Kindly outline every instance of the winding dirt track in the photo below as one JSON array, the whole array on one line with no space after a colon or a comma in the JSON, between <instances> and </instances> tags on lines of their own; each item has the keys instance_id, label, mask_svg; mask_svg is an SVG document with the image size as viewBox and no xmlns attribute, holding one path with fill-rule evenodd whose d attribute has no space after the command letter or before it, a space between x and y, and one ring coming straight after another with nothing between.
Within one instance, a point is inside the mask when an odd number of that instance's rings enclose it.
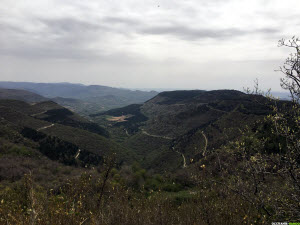
<instances>
[{"instance_id":1,"label":"winding dirt track","mask_svg":"<svg viewBox=\"0 0 300 225\"><path fill-rule=\"evenodd\" d=\"M202 154L203 154L204 157L206 154L208 144L208 140L204 132L202 130L201 132L205 140L205 146Z\"/></svg>"},{"instance_id":2,"label":"winding dirt track","mask_svg":"<svg viewBox=\"0 0 300 225\"><path fill-rule=\"evenodd\" d=\"M45 126L37 129L37 131L40 131L54 126L56 124L50 124L52 125Z\"/></svg>"},{"instance_id":3,"label":"winding dirt track","mask_svg":"<svg viewBox=\"0 0 300 225\"><path fill-rule=\"evenodd\" d=\"M143 130L142 129L142 133L148 136L154 137L157 138L161 138L169 140L173 140L173 138L168 137L164 136L154 135L150 134L147 132ZM183 153L178 152L180 151L175 151L177 153L181 155L183 159L183 168L186 168L186 166L187 168L186 159ZM174 150L174 148L172 149Z\"/></svg>"},{"instance_id":4,"label":"winding dirt track","mask_svg":"<svg viewBox=\"0 0 300 225\"><path fill-rule=\"evenodd\" d=\"M183 168L186 168L187 167L186 163L186 159L183 153L178 152L180 151L174 151L176 152L182 156L183 160Z\"/></svg>"},{"instance_id":5,"label":"winding dirt track","mask_svg":"<svg viewBox=\"0 0 300 225\"><path fill-rule=\"evenodd\" d=\"M149 134L147 131L142 130L142 133L148 136L154 137L157 138L161 138L169 140L173 140L174 139L169 137L163 136Z\"/></svg>"},{"instance_id":6,"label":"winding dirt track","mask_svg":"<svg viewBox=\"0 0 300 225\"><path fill-rule=\"evenodd\" d=\"M75 160L76 159L79 157L81 150L79 148L75 156Z\"/></svg>"},{"instance_id":7,"label":"winding dirt track","mask_svg":"<svg viewBox=\"0 0 300 225\"><path fill-rule=\"evenodd\" d=\"M157 138L161 138L169 140L171 140L173 139L169 137L156 135L150 134L146 131L142 130L142 133L148 136L154 137ZM205 146L202 154L203 154L204 157L206 154L208 144L208 140L204 132L202 130L201 133L203 136L205 140ZM183 168L187 168L186 159L183 153L178 152L180 151L174 151L176 152L182 156L183 160Z\"/></svg>"},{"instance_id":8,"label":"winding dirt track","mask_svg":"<svg viewBox=\"0 0 300 225\"><path fill-rule=\"evenodd\" d=\"M38 115L39 115L43 114L47 112L47 110L39 113L33 114L30 116L34 117Z\"/></svg>"}]
</instances>

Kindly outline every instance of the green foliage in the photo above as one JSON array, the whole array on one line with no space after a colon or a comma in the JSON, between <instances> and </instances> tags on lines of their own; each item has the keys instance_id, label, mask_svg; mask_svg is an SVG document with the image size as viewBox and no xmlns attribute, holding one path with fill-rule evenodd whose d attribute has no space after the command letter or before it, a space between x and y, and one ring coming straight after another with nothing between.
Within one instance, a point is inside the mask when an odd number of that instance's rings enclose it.
<instances>
[{"instance_id":1,"label":"green foliage","mask_svg":"<svg viewBox=\"0 0 300 225\"><path fill-rule=\"evenodd\" d=\"M35 155L35 152L28 148L24 146L20 146L14 145L9 147L3 146L2 145L2 150L0 154L0 157L4 155L8 155L19 156L31 157Z\"/></svg>"},{"instance_id":2,"label":"green foliage","mask_svg":"<svg viewBox=\"0 0 300 225\"><path fill-rule=\"evenodd\" d=\"M102 116L106 121L106 117L103 117L103 115L108 116L118 116L129 115L131 116L125 120L127 121L113 123L114 128L115 127L122 127L127 130L128 133L131 134L138 132L139 128L142 124L143 122L147 121L148 118L141 112L141 106L143 105L137 104L133 104L122 108L112 109L105 112L94 114L90 116L93 117L97 117Z\"/></svg>"},{"instance_id":3,"label":"green foliage","mask_svg":"<svg viewBox=\"0 0 300 225\"><path fill-rule=\"evenodd\" d=\"M58 109L51 109L45 112L40 118L49 122L62 124L68 126L70 126L82 129L107 137L109 136L108 132L102 127L85 119L80 117L69 110L65 108L60 108Z\"/></svg>"},{"instance_id":4,"label":"green foliage","mask_svg":"<svg viewBox=\"0 0 300 225\"><path fill-rule=\"evenodd\" d=\"M168 184L164 184L162 187L162 190L169 192L178 192L182 190L182 186L180 184L170 183L166 183Z\"/></svg>"},{"instance_id":5,"label":"green foliage","mask_svg":"<svg viewBox=\"0 0 300 225\"><path fill-rule=\"evenodd\" d=\"M98 165L102 161L102 157L82 149L79 153L79 147L71 143L52 136L48 136L42 133L29 128L24 128L21 133L26 137L31 139L39 143L39 151L48 157L53 160L57 160L67 165L79 165L83 166L90 165ZM76 154L79 156L76 158Z\"/></svg>"}]
</instances>

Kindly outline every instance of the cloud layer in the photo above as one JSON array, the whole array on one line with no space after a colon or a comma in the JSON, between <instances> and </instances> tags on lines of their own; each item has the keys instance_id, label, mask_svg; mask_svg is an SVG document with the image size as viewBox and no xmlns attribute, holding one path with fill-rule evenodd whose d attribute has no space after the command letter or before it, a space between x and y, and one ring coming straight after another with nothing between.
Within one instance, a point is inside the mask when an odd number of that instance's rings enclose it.
<instances>
[{"instance_id":1,"label":"cloud layer","mask_svg":"<svg viewBox=\"0 0 300 225\"><path fill-rule=\"evenodd\" d=\"M300 14L297 0L288 0L284 2L277 0L255 0L251 1L231 0L214 0L210 1L198 0L173 1L167 0L154 1L146 0L130 0L118 1L90 0L86 1L74 0L60 0L18 1L2 0L0 4L0 65L2 69L0 80L36 81L55 82L64 81L90 83L128 87L159 87L208 89L221 88L241 88L257 77L266 82L266 86L278 87L278 76L273 73L288 52L276 48L277 40L297 35L295 31L300 30L300 25L297 19ZM217 82L233 78L235 82ZM271 76L276 77L277 81L269 80Z\"/></svg>"}]
</instances>

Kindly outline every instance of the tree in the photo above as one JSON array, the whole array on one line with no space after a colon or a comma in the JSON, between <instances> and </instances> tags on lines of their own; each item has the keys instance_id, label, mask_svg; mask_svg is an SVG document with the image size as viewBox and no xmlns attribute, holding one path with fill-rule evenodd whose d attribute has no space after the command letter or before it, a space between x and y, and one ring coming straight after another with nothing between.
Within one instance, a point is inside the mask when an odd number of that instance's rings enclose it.
<instances>
[{"instance_id":1,"label":"tree","mask_svg":"<svg viewBox=\"0 0 300 225\"><path fill-rule=\"evenodd\" d=\"M260 144L243 149L247 159L245 164L250 173L250 177L254 177L252 182L255 189L255 195L259 197L259 203L264 205L268 202L270 207L273 208L273 212L268 214L278 218L291 219L300 218L300 126L300 39L293 36L290 40L280 39L278 46L291 48L295 51L289 55L279 70L284 74L284 78L281 78L281 87L290 92L292 98L292 102L280 102L274 99L270 99L273 103L273 113L266 118L260 131L253 136ZM282 196L277 198L268 193L266 187L270 186L268 179L274 179L283 181L284 186L278 188L278 194ZM276 146L272 149L277 149L280 151L274 151L268 152L266 144L270 143L271 139ZM266 127L272 132L268 132Z\"/></svg>"},{"instance_id":2,"label":"tree","mask_svg":"<svg viewBox=\"0 0 300 225\"><path fill-rule=\"evenodd\" d=\"M225 146L225 148L236 163L235 168L229 172L231 168L226 169L226 162L220 161L221 177L231 177L221 180L214 180L214 182L218 182L224 186L230 191L257 209L259 214L263 214L270 221L292 221L300 218L300 117L300 39L294 37L288 41L283 39L279 41L279 46L291 48L295 51L288 56L280 70L285 75L281 80L281 85L283 89L289 90L293 101L279 101L266 95L270 101L267 105L271 105L273 112L262 121L257 123L256 128L251 127L245 131L242 138L238 141L231 145ZM247 88L248 94L261 95L265 95L258 89L258 83L256 80L254 89L251 93ZM267 104L264 101L260 104Z\"/></svg>"},{"instance_id":3,"label":"tree","mask_svg":"<svg viewBox=\"0 0 300 225\"><path fill-rule=\"evenodd\" d=\"M291 53L289 57L286 60L284 64L279 70L280 71L285 75L285 76L286 77L281 79L281 86L282 88L290 91L291 96L293 99L293 101L299 103L300 97L300 39L294 36L289 40L281 39L278 44L279 47L283 47L281 46L292 48L295 52Z\"/></svg>"}]
</instances>

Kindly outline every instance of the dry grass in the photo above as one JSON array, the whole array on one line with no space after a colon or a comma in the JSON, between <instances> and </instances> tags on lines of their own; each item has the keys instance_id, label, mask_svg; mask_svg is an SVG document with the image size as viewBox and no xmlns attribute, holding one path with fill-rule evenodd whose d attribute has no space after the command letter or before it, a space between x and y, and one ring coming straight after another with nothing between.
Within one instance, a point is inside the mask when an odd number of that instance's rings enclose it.
<instances>
[{"instance_id":1,"label":"dry grass","mask_svg":"<svg viewBox=\"0 0 300 225\"><path fill-rule=\"evenodd\" d=\"M131 117L131 115L124 115L122 116L112 117L108 117L107 119L108 121L117 122L124 122L128 120L125 120Z\"/></svg>"}]
</instances>

